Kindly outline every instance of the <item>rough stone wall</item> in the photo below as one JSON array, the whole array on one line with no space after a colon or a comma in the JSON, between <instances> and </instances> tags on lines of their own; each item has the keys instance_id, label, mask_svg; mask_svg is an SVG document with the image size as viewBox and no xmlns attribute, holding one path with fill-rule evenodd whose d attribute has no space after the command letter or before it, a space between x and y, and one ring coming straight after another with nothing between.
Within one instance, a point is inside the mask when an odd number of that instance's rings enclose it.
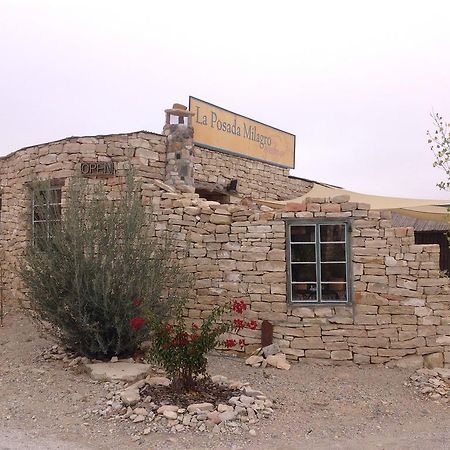
<instances>
[{"instance_id":1,"label":"rough stone wall","mask_svg":"<svg viewBox=\"0 0 450 450\"><path fill-rule=\"evenodd\" d=\"M133 166L138 179L146 179L165 180L166 137L146 132L135 133L89 137L74 137L22 149L0 159L0 186L2 201L0 232L0 246L4 283L8 289L4 295L9 299L18 299L21 295L21 286L15 269L28 239L31 225L31 195L29 184L40 179L61 180L64 199L64 185L66 178L72 176L80 166L80 161L114 161L116 169L116 176L97 180L104 184L110 197L114 197L124 182L125 168Z\"/></svg>"},{"instance_id":2,"label":"rough stone wall","mask_svg":"<svg viewBox=\"0 0 450 450\"><path fill-rule=\"evenodd\" d=\"M196 278L196 299L189 304L187 313L189 320L202 320L215 305L234 298L244 298L251 305L245 316L258 321L258 330L243 330L242 334L250 344L260 343L260 328L262 320L269 320L274 326L274 339L291 359L307 357L361 363L383 363L394 360L419 366L423 364L450 364L450 294L449 279L439 274L439 245L414 245L413 228L392 228L388 212L371 211L368 205L347 202L346 198L324 199L311 199L305 204L288 204L287 211L256 210L240 205L222 205L200 199L194 194L179 194L167 192L154 201L158 232L169 228L175 232L181 247L191 240L188 256L183 258L185 266ZM311 219L324 217L352 218L353 300L350 306L315 306L289 305L286 300L286 258L285 219Z\"/></svg>"},{"instance_id":3,"label":"rough stone wall","mask_svg":"<svg viewBox=\"0 0 450 450\"><path fill-rule=\"evenodd\" d=\"M207 149L195 145L194 150L194 179L198 182L207 182L227 186L232 179L238 179L237 193L246 197L282 200L298 197L309 191L312 187L312 183L297 178L288 178L290 170L262 162Z\"/></svg>"}]
</instances>

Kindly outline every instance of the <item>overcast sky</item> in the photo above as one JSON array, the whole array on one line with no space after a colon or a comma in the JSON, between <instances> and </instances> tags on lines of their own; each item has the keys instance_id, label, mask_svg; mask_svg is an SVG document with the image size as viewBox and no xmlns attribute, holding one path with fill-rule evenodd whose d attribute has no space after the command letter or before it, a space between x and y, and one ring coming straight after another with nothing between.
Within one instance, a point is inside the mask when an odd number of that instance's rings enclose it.
<instances>
[{"instance_id":1,"label":"overcast sky","mask_svg":"<svg viewBox=\"0 0 450 450\"><path fill-rule=\"evenodd\" d=\"M295 134L297 138L295 175L326 182L361 192L397 196L450 199L450 194L434 187L445 175L432 167L433 157L426 140L426 131L433 126L429 115L433 109L450 119L450 2L446 0L408 1L260 1L200 1L0 0L0 156L23 147L71 136L129 132L143 129L160 133L164 122L163 110L175 102L187 104L191 95Z\"/></svg>"}]
</instances>

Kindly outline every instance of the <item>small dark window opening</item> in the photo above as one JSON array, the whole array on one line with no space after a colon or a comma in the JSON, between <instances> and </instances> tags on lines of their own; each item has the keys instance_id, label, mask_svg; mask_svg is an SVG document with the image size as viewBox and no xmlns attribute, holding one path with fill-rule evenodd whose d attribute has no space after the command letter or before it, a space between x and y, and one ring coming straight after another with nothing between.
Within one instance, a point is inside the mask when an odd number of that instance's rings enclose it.
<instances>
[{"instance_id":1,"label":"small dark window opening","mask_svg":"<svg viewBox=\"0 0 450 450\"><path fill-rule=\"evenodd\" d=\"M440 260L439 262L440 270L444 272L448 275L450 274L450 258L449 239L447 231L415 231L415 240L416 244L439 244L440 248Z\"/></svg>"},{"instance_id":2,"label":"small dark window opening","mask_svg":"<svg viewBox=\"0 0 450 450\"><path fill-rule=\"evenodd\" d=\"M195 191L200 197L205 199L209 201L214 201L218 202L222 204L229 204L230 202L230 195L221 192L206 190L208 189L197 188Z\"/></svg>"}]
</instances>

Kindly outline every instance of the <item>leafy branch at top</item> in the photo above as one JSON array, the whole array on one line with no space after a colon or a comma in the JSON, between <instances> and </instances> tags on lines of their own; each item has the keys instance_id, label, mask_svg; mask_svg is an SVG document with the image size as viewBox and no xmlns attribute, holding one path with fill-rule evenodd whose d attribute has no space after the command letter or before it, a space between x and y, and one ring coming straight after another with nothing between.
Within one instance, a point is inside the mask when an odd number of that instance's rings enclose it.
<instances>
[{"instance_id":1,"label":"leafy branch at top","mask_svg":"<svg viewBox=\"0 0 450 450\"><path fill-rule=\"evenodd\" d=\"M441 181L436 185L441 189L446 190L450 190L450 132L447 124L444 120L442 116L437 113L430 113L433 120L434 128L432 131L428 130L427 133L428 139L428 143L431 144L431 149L435 156L435 160L433 163L433 167L439 167L447 174L447 181Z\"/></svg>"}]
</instances>

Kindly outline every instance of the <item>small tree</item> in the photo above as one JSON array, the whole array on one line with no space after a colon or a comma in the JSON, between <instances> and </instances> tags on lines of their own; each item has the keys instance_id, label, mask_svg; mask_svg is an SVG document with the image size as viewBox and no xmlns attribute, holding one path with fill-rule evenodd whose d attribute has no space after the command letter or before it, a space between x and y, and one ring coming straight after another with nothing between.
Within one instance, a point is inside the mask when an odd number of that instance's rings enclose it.
<instances>
[{"instance_id":1,"label":"small tree","mask_svg":"<svg viewBox=\"0 0 450 450\"><path fill-rule=\"evenodd\" d=\"M115 355L131 355L148 335L148 330L142 317L149 310L156 319L163 320L177 301L188 292L189 277L181 268L177 260L173 259L174 246L169 234L159 239L150 236L151 215L145 213L140 196L140 188L130 176L120 199L112 201L108 199L104 189L80 177L69 180L60 226L53 229L51 235L27 246L20 273L25 284L32 309L40 319L49 322L65 344L84 355L99 358L108 358Z\"/></svg>"},{"instance_id":2,"label":"small tree","mask_svg":"<svg viewBox=\"0 0 450 450\"><path fill-rule=\"evenodd\" d=\"M428 141L435 156L435 160L432 167L438 167L444 170L447 177L447 181L442 181L436 185L441 189L449 191L450 185L450 131L447 124L444 120L442 116L437 113L432 113L431 115L434 125L434 129L431 131L427 131Z\"/></svg>"}]
</instances>

